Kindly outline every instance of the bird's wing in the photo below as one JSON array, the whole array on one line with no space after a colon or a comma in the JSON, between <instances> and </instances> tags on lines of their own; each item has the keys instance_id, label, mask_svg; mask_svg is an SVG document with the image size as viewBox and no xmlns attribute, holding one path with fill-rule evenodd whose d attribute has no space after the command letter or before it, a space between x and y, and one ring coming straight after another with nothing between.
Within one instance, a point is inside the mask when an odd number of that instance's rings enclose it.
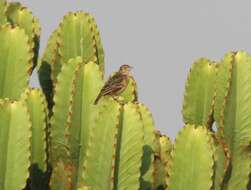
<instances>
[{"instance_id":1,"label":"bird's wing","mask_svg":"<svg viewBox=\"0 0 251 190\"><path fill-rule=\"evenodd\" d=\"M114 74L112 77L111 76L105 84L101 91L102 96L103 95L107 95L117 91L124 87L123 84L124 76L118 73Z\"/></svg>"}]
</instances>

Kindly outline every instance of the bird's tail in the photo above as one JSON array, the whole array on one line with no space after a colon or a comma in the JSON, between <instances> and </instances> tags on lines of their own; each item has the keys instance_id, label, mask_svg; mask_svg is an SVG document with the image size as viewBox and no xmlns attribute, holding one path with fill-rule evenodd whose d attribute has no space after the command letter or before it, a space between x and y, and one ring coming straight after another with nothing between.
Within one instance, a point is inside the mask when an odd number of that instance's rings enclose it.
<instances>
[{"instance_id":1,"label":"bird's tail","mask_svg":"<svg viewBox=\"0 0 251 190\"><path fill-rule=\"evenodd\" d=\"M94 105L97 105L98 102L101 97L101 92L97 97L94 102Z\"/></svg>"}]
</instances>

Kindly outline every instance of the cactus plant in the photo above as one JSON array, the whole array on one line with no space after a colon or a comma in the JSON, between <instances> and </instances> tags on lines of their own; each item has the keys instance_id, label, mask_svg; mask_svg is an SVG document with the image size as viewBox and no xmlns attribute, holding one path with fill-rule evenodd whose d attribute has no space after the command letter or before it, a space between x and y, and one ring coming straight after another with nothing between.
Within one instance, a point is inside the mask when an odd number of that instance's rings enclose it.
<instances>
[{"instance_id":1,"label":"cactus plant","mask_svg":"<svg viewBox=\"0 0 251 190\"><path fill-rule=\"evenodd\" d=\"M173 145L169 138L155 129L153 118L148 108L143 104L138 102L136 82L132 76L126 89L118 98L106 96L101 98L98 104L94 106L94 101L104 83L104 53L98 28L93 17L89 14L81 11L66 14L59 26L52 34L48 42L44 55L38 60L40 29L39 21L29 10L19 3L10 3L0 0L0 140L0 189L7 190L45 190L49 189L54 190L118 190L122 189L159 190L194 190L198 189L209 190L227 190L238 189L243 190L250 189L251 184L250 175L251 171L250 162L251 120L250 96L251 74L251 56L242 51L229 53L220 61L211 61L205 58L198 59L191 68L185 88L183 108L182 112L185 125L181 130ZM30 89L28 85L29 76L37 64L42 91L38 89Z\"/></svg>"},{"instance_id":2,"label":"cactus plant","mask_svg":"<svg viewBox=\"0 0 251 190\"><path fill-rule=\"evenodd\" d=\"M251 56L244 52L240 52L228 53L220 63L219 69L219 73L229 77L228 80L225 80L218 79L219 84L217 85L216 93L224 93L220 96L225 98L217 103L219 104L214 105L222 109L218 126L222 128L224 138L228 148L229 148L231 159L231 169L229 166L228 175L228 179L225 185L227 189L246 189L249 179L249 175L251 171L250 164L250 148L249 148L251 136L250 112L250 102L251 104L250 93L251 76L249 73L251 66ZM223 91L217 91L220 87L227 90L227 93ZM222 73L221 69L225 69L226 68L232 68L226 70L228 72ZM228 77L223 77L225 79Z\"/></svg>"},{"instance_id":3,"label":"cactus plant","mask_svg":"<svg viewBox=\"0 0 251 190\"><path fill-rule=\"evenodd\" d=\"M213 167L214 163L213 156L214 149L211 142L212 140L210 135L206 129L202 127L196 127L193 125L186 125L180 133L177 138L174 146L174 150L172 153L172 160L170 170L169 189L171 190L192 189L196 190L205 189L210 189L212 185Z\"/></svg>"},{"instance_id":4,"label":"cactus plant","mask_svg":"<svg viewBox=\"0 0 251 190\"><path fill-rule=\"evenodd\" d=\"M29 43L31 47L34 52L33 59L33 65L32 69L36 67L37 62L39 46L40 32L40 25L39 20L35 17L33 15L31 11L27 8L23 6L19 3L9 3L7 7L7 9L6 13L8 22L12 24L20 27L24 29L29 38Z\"/></svg>"},{"instance_id":5,"label":"cactus plant","mask_svg":"<svg viewBox=\"0 0 251 190\"><path fill-rule=\"evenodd\" d=\"M212 122L213 105L215 92L216 68L214 63L210 60L201 58L195 62L190 71L186 85L185 90L183 109L183 117L184 123L199 125L207 126L211 126Z\"/></svg>"},{"instance_id":6,"label":"cactus plant","mask_svg":"<svg viewBox=\"0 0 251 190\"><path fill-rule=\"evenodd\" d=\"M53 88L57 80L57 77L60 72L63 65L68 63L69 59L77 57L81 57L86 63L90 61L97 63L100 67L100 69L103 73L104 67L104 53L100 38L99 32L94 19L90 14L80 11L75 13L71 12L66 15L65 16L59 26L52 34L48 42L46 50L42 58L39 73L48 73L47 75L39 74L40 81L49 103L49 108L53 104L52 100ZM52 88L48 88L48 82L50 87Z\"/></svg>"},{"instance_id":7,"label":"cactus plant","mask_svg":"<svg viewBox=\"0 0 251 190\"><path fill-rule=\"evenodd\" d=\"M28 87L29 74L31 70L32 64L32 60L33 54L31 50L31 46L29 44L28 37L25 33L25 31L18 27L7 24L0 26L0 53L1 51L0 58L0 98L9 98L18 99L21 95L24 90Z\"/></svg>"},{"instance_id":8,"label":"cactus plant","mask_svg":"<svg viewBox=\"0 0 251 190\"><path fill-rule=\"evenodd\" d=\"M65 159L61 158L64 163L73 162L72 166L79 174L82 169L83 160L86 150L90 125L95 114L95 107L93 103L102 85L102 77L98 67L95 63L90 62L86 65L79 56L78 58L69 60L69 63L64 65L58 78L58 82L55 91L54 101L55 105L53 109L53 115L51 119L51 143L52 147L51 148L54 154L52 156L52 163L62 156L64 155ZM75 181L77 179L71 179Z\"/></svg>"},{"instance_id":9,"label":"cactus plant","mask_svg":"<svg viewBox=\"0 0 251 190\"><path fill-rule=\"evenodd\" d=\"M22 95L21 99L27 107L29 113L31 124L31 134L32 132L31 141L31 155L30 162L31 160L30 173L30 180L29 185L31 190L40 189L45 189L48 183L48 179L47 170L48 169L47 162L47 136L46 138L47 132L47 127L48 123L47 116L48 114L46 101L44 96L40 89L27 89Z\"/></svg>"},{"instance_id":10,"label":"cactus plant","mask_svg":"<svg viewBox=\"0 0 251 190\"><path fill-rule=\"evenodd\" d=\"M60 74L59 73L57 84L55 88L55 94L54 99L55 105L53 109L53 115L51 119L51 136L52 162L54 166L58 165L59 158L63 165L69 165L75 173L70 173L73 171L69 171L68 177L71 178L71 182L74 187L81 183L81 177L77 177L82 174L84 160L86 155L88 142L90 135L90 127L93 122L99 106L94 106L94 101L98 94L103 84L102 75L97 64L92 62L86 63L79 57L69 60L69 63L64 65ZM58 179L56 175L53 175L53 179L52 184L57 184ZM132 87L129 85L128 91L130 92ZM135 89L132 92L132 97L134 97Z\"/></svg>"},{"instance_id":11,"label":"cactus plant","mask_svg":"<svg viewBox=\"0 0 251 190\"><path fill-rule=\"evenodd\" d=\"M7 190L11 190L22 189L26 186L26 181L29 175L28 169L30 165L30 161L29 158L31 154L29 150L31 145L30 141L31 135L31 125L29 116L28 111L25 105L21 102L14 102L10 100L0 100L0 148L1 152L0 161L0 189Z\"/></svg>"},{"instance_id":12,"label":"cactus plant","mask_svg":"<svg viewBox=\"0 0 251 190\"><path fill-rule=\"evenodd\" d=\"M144 138L143 152L141 170L140 189L153 189L156 180L155 175L155 153L157 152L155 144L158 143L157 140L155 133L155 128L153 118L150 111L149 110L146 106L142 104L138 104L138 108L143 122Z\"/></svg>"},{"instance_id":13,"label":"cactus plant","mask_svg":"<svg viewBox=\"0 0 251 190\"><path fill-rule=\"evenodd\" d=\"M7 19L6 18L6 1L4 0L0 0L0 25L6 23Z\"/></svg>"}]
</instances>

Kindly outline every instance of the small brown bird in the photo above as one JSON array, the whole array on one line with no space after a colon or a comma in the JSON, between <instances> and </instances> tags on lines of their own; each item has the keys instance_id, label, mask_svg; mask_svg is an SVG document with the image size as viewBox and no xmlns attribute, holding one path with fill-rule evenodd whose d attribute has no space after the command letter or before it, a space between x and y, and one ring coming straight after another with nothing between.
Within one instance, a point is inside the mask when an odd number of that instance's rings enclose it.
<instances>
[{"instance_id":1,"label":"small brown bird","mask_svg":"<svg viewBox=\"0 0 251 190\"><path fill-rule=\"evenodd\" d=\"M119 69L119 71L115 73L112 77L109 78L101 90L94 103L94 105L96 105L101 97L109 95L114 97L119 95L127 88L129 81L130 73L130 69L131 71L132 67L128 65L122 65Z\"/></svg>"}]
</instances>

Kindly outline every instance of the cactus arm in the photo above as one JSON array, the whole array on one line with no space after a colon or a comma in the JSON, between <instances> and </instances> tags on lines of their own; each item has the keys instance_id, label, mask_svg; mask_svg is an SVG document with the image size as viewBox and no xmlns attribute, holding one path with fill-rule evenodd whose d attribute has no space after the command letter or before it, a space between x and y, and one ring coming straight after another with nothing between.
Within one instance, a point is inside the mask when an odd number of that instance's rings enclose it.
<instances>
[{"instance_id":1,"label":"cactus arm","mask_svg":"<svg viewBox=\"0 0 251 190\"><path fill-rule=\"evenodd\" d=\"M59 53L63 62L67 62L70 58L74 58L78 56L82 57L84 61L88 62L89 61L96 61L96 51L94 38L94 34L91 27L91 18L89 14L87 13L82 12L78 12L74 13L70 12L63 19L63 20L60 25L59 32L59 36L58 40L59 46Z\"/></svg>"},{"instance_id":2,"label":"cactus arm","mask_svg":"<svg viewBox=\"0 0 251 190\"><path fill-rule=\"evenodd\" d=\"M143 132L143 125L136 105L131 103L127 103L129 104L124 105L122 118L121 119L121 125L119 131L118 140L118 144L115 163L115 175L114 190L122 189L126 189L135 190L139 189L140 185L140 175L141 161L143 154L143 147L144 143Z\"/></svg>"},{"instance_id":3,"label":"cactus arm","mask_svg":"<svg viewBox=\"0 0 251 190\"><path fill-rule=\"evenodd\" d=\"M53 172L51 180L51 189L54 190L61 189L65 189L72 184L71 177L73 172L70 168L72 167L70 161L70 149L68 141L69 134L67 126L70 125L70 117L72 113L73 89L76 78L76 73L80 70L81 66L81 59L79 58L69 60L69 64L65 64L62 68L62 70L58 77L58 81L55 90L54 102L55 104L53 108L53 114L51 118L51 160L52 164L55 169ZM65 183L61 183L61 181L67 179Z\"/></svg>"},{"instance_id":4,"label":"cactus arm","mask_svg":"<svg viewBox=\"0 0 251 190\"><path fill-rule=\"evenodd\" d=\"M216 74L216 68L213 62L203 58L195 62L195 63L191 69L186 85L185 90L184 100L183 107L183 119L186 124L190 124L201 125L210 127L212 120L211 122L214 94Z\"/></svg>"},{"instance_id":5,"label":"cactus arm","mask_svg":"<svg viewBox=\"0 0 251 190\"><path fill-rule=\"evenodd\" d=\"M29 115L27 110L25 106L20 102L11 102L7 100L1 100L0 103L0 148L1 152L0 161L0 189L5 190L11 190L22 189L25 187L27 178L29 174L28 169L30 165L29 156L30 158L30 151L31 125L29 119Z\"/></svg>"},{"instance_id":6,"label":"cactus arm","mask_svg":"<svg viewBox=\"0 0 251 190\"><path fill-rule=\"evenodd\" d=\"M49 64L53 65L53 59L55 59L55 55L58 51L57 50L57 41L58 33L58 29L57 29L53 31L49 38L44 52L42 58L42 63L45 62L49 63Z\"/></svg>"},{"instance_id":7,"label":"cactus arm","mask_svg":"<svg viewBox=\"0 0 251 190\"><path fill-rule=\"evenodd\" d=\"M120 115L120 111L121 107L118 103L111 98L103 99L104 105L100 108L98 116L95 121L90 130L90 136L87 150L88 154L86 156L84 163L83 180L85 184L94 188L95 189L109 190L113 189L113 182L114 164L114 160L116 149L116 134L117 136Z\"/></svg>"},{"instance_id":8,"label":"cactus arm","mask_svg":"<svg viewBox=\"0 0 251 190\"><path fill-rule=\"evenodd\" d=\"M172 146L173 148L171 140L170 141L169 137L165 136L161 136L160 139L160 144L161 148L160 157L162 164L163 162L164 168L164 182L162 182L162 184L166 184L166 186L168 186L169 180L169 176L168 171L170 170L171 156Z\"/></svg>"},{"instance_id":9,"label":"cactus arm","mask_svg":"<svg viewBox=\"0 0 251 190\"><path fill-rule=\"evenodd\" d=\"M154 189L165 189L167 188L166 179L167 179L166 172L166 168L164 164L160 159L156 158L155 162L154 163L154 181L153 185Z\"/></svg>"},{"instance_id":10,"label":"cactus arm","mask_svg":"<svg viewBox=\"0 0 251 190\"><path fill-rule=\"evenodd\" d=\"M165 174L164 176L165 169L165 165L164 167L163 163L160 158L161 158L161 150L160 139L161 135L159 131L157 130L155 130L155 135L154 146L154 153L153 172L153 189L158 189L159 186L165 184Z\"/></svg>"},{"instance_id":11,"label":"cactus arm","mask_svg":"<svg viewBox=\"0 0 251 190\"><path fill-rule=\"evenodd\" d=\"M231 53L234 57L230 89L228 98L227 99L224 112L224 134L225 140L229 148L231 156L231 164L232 166L231 175L227 185L227 190L240 189L246 189L249 179L249 175L251 171L250 158L251 154L249 150L251 135L251 98L250 100L251 92L251 77L250 73L251 69L251 56L244 52L238 52L236 53Z\"/></svg>"},{"instance_id":12,"label":"cactus arm","mask_svg":"<svg viewBox=\"0 0 251 190\"><path fill-rule=\"evenodd\" d=\"M140 113L144 128L144 140L143 153L141 170L140 189L152 189L153 180L153 174L154 170L153 166L154 160L154 150L153 146L155 139L155 132L153 119L151 114L149 110L146 106L142 104L138 104L138 108Z\"/></svg>"},{"instance_id":13,"label":"cactus arm","mask_svg":"<svg viewBox=\"0 0 251 190\"><path fill-rule=\"evenodd\" d=\"M75 89L75 93L73 101L71 121L71 126L69 129L69 133L71 137L70 140L70 148L73 156L72 158L74 161L77 157L78 162L76 165L78 172L79 179L77 180L80 184L83 167L84 161L86 154L87 149L87 145L89 138L91 125L97 113L97 108L100 106L95 106L94 102L103 85L102 74L100 70L98 65L92 62L88 62L90 63L84 64L84 66L77 75L77 77Z\"/></svg>"},{"instance_id":14,"label":"cactus arm","mask_svg":"<svg viewBox=\"0 0 251 190\"><path fill-rule=\"evenodd\" d=\"M23 94L22 99L27 105L28 109L28 111L30 114L30 118L32 126L32 133L31 160L31 164L37 164L38 168L43 172L45 172L47 168L46 159L47 159L46 152L46 130L47 116L46 101L42 93L39 89L27 89L25 93Z\"/></svg>"},{"instance_id":15,"label":"cactus arm","mask_svg":"<svg viewBox=\"0 0 251 190\"><path fill-rule=\"evenodd\" d=\"M19 3L14 3L9 3L8 5L6 14L9 22L20 27L24 29L29 38L29 42L31 46L34 51L33 64L33 68L36 66L37 62L39 45L40 31L40 24L38 18L34 17L29 9L23 6Z\"/></svg>"},{"instance_id":16,"label":"cactus arm","mask_svg":"<svg viewBox=\"0 0 251 190\"><path fill-rule=\"evenodd\" d=\"M39 63L39 54L40 44L41 28L40 22L39 18L34 16L33 19L34 29L33 34L34 32L34 39L33 37L34 43L34 50L33 65L34 63L33 68L35 68Z\"/></svg>"},{"instance_id":17,"label":"cactus arm","mask_svg":"<svg viewBox=\"0 0 251 190\"><path fill-rule=\"evenodd\" d=\"M61 161L60 161L53 165L53 172L50 181L50 189L53 190L67 190L72 189L72 183L70 179L69 181L70 175L72 173L71 168L67 167L68 166Z\"/></svg>"},{"instance_id":18,"label":"cactus arm","mask_svg":"<svg viewBox=\"0 0 251 190\"><path fill-rule=\"evenodd\" d=\"M54 86L56 82L56 79L58 75L61 70L62 64L61 66L60 59L58 49L58 42L57 44L58 38L58 33L59 29L55 29L49 38L45 51L42 58L41 64L49 64L51 68L51 73L49 76L53 82Z\"/></svg>"},{"instance_id":19,"label":"cactus arm","mask_svg":"<svg viewBox=\"0 0 251 190\"><path fill-rule=\"evenodd\" d=\"M0 25L3 24L5 24L7 22L6 15L6 4L7 4L5 0L0 0Z\"/></svg>"},{"instance_id":20,"label":"cactus arm","mask_svg":"<svg viewBox=\"0 0 251 190\"><path fill-rule=\"evenodd\" d=\"M48 177L46 172L47 168L47 148L46 144L47 140L46 136L47 130L47 106L45 98L42 92L38 89L27 89L23 95L22 94L22 99L27 106L30 117L32 127L31 150L31 157L30 178L29 185L32 190L38 189L37 190L41 189L47 185L47 179Z\"/></svg>"},{"instance_id":21,"label":"cactus arm","mask_svg":"<svg viewBox=\"0 0 251 190\"><path fill-rule=\"evenodd\" d=\"M64 159L66 153L68 156L68 146L66 136L67 130L66 132L66 127L69 123L68 118L71 113L73 97L73 93L72 91L76 77L75 73L80 69L81 59L72 60L74 59L70 60L69 59L69 64L65 65L62 69L62 71L59 76L57 85L55 89L55 93L54 100L55 105L53 108L53 115L51 119L51 146L53 152L53 156L52 159L55 160L60 157L62 156L62 159Z\"/></svg>"},{"instance_id":22,"label":"cactus arm","mask_svg":"<svg viewBox=\"0 0 251 190\"><path fill-rule=\"evenodd\" d=\"M79 56L77 58L69 60L68 64L64 64L58 78L58 81L56 86L54 99L55 105L53 109L53 115L51 120L52 126L52 144L55 150L54 153L54 158L61 158L63 163L69 163L65 167L69 168L69 181L75 188L76 183L80 183L83 169L83 164L88 142L90 126L97 111L96 106L93 105L95 99L100 90L103 85L102 74L99 69L99 66L91 62L86 64L83 61ZM64 157L66 153L68 157ZM56 180L56 176L52 178ZM56 152L60 151L59 154ZM79 178L75 177L79 176Z\"/></svg>"},{"instance_id":23,"label":"cactus arm","mask_svg":"<svg viewBox=\"0 0 251 190\"><path fill-rule=\"evenodd\" d=\"M169 190L205 190L210 190L212 185L213 165L214 164L213 157L213 146L211 137L208 133L207 129L202 127L197 127L197 128L193 125L186 125L177 136L172 154L172 160L171 164L170 169Z\"/></svg>"},{"instance_id":24,"label":"cactus arm","mask_svg":"<svg viewBox=\"0 0 251 190\"><path fill-rule=\"evenodd\" d=\"M232 73L232 67L234 59L234 54L230 53L232 54L226 54L224 58L221 62L217 64L217 68L216 87L216 92L214 110L214 119L216 122L218 130L222 133L223 127L224 126L223 122L225 106L228 94L229 94L230 84Z\"/></svg>"},{"instance_id":25,"label":"cactus arm","mask_svg":"<svg viewBox=\"0 0 251 190\"><path fill-rule=\"evenodd\" d=\"M31 47L30 47L28 42L28 38L24 31L18 27L7 25L2 25L0 28L0 53L1 51L0 60L0 98L11 98L15 99L19 98L24 89L28 87L28 83L29 73L31 69L32 65L32 59L33 55L31 51Z\"/></svg>"},{"instance_id":26,"label":"cactus arm","mask_svg":"<svg viewBox=\"0 0 251 190\"><path fill-rule=\"evenodd\" d=\"M58 75L61 70L61 65L59 59L58 46L57 42L58 34L58 29L56 29L51 35L49 38L45 51L41 59L41 64L37 66L39 67L38 71L39 81L44 92L47 100L50 111L53 105L53 91L56 83L56 79Z\"/></svg>"},{"instance_id":27,"label":"cactus arm","mask_svg":"<svg viewBox=\"0 0 251 190\"><path fill-rule=\"evenodd\" d=\"M9 3L8 5L6 14L10 23L14 25L18 25L19 27L24 29L26 33L29 37L30 42L33 43L34 34L35 28L33 22L33 17L32 13L27 9L29 8L23 7L20 3L16 2L13 2L15 3Z\"/></svg>"},{"instance_id":28,"label":"cactus arm","mask_svg":"<svg viewBox=\"0 0 251 190\"><path fill-rule=\"evenodd\" d=\"M224 178L226 174L230 162L230 158L229 151L223 139L222 138L215 135L214 136L215 150L214 154L214 158L215 162L214 169L213 188L213 190L221 190L223 186Z\"/></svg>"},{"instance_id":29,"label":"cactus arm","mask_svg":"<svg viewBox=\"0 0 251 190\"><path fill-rule=\"evenodd\" d=\"M70 58L74 58L78 56L82 57L85 62L92 61L97 62L100 66L100 70L103 71L104 67L104 53L99 34L97 26L93 17L87 13L81 12L80 11L75 13L70 12L64 17L60 25L60 27L55 30L50 37L45 51L43 55L41 63L43 64L50 65L51 69L50 75L50 79L53 83L55 85L57 77L60 71L63 64L67 63ZM43 69L44 67L40 67ZM95 57L98 56L98 58ZM49 78L49 76L46 77Z\"/></svg>"},{"instance_id":30,"label":"cactus arm","mask_svg":"<svg viewBox=\"0 0 251 190\"><path fill-rule=\"evenodd\" d=\"M105 67L104 63L105 59L104 61L105 56L103 46L102 44L99 30L94 18L90 14L91 19L92 29L94 33L95 44L96 48L96 52L97 62L100 67L101 71L104 71L104 67Z\"/></svg>"},{"instance_id":31,"label":"cactus arm","mask_svg":"<svg viewBox=\"0 0 251 190\"><path fill-rule=\"evenodd\" d=\"M157 132L155 138L155 144L159 144L157 146L157 148L155 148L155 157L153 165L154 167L153 177L154 177L153 185L154 189L165 188L163 189L167 188L169 180L169 174L171 158L172 144L169 138L168 137Z\"/></svg>"}]
</instances>

